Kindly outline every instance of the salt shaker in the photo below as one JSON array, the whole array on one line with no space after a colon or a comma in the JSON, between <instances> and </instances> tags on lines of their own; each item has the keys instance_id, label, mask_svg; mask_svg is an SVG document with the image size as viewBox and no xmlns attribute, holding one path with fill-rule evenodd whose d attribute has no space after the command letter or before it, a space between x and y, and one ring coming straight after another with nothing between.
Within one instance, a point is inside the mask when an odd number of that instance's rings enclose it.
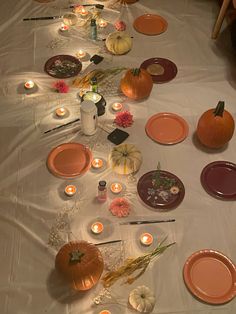
<instances>
[{"instance_id":1,"label":"salt shaker","mask_svg":"<svg viewBox=\"0 0 236 314\"><path fill-rule=\"evenodd\" d=\"M81 125L82 132L86 135L92 135L96 133L97 129L97 108L93 101L87 100L86 100L81 103L80 111Z\"/></svg>"}]
</instances>

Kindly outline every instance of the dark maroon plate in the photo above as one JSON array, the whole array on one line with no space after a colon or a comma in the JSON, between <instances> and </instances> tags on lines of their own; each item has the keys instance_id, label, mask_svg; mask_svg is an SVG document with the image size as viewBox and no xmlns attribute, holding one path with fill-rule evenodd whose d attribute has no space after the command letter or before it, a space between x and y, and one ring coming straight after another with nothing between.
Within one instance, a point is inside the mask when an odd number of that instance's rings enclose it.
<instances>
[{"instance_id":1,"label":"dark maroon plate","mask_svg":"<svg viewBox=\"0 0 236 314\"><path fill-rule=\"evenodd\" d=\"M169 184L160 186L156 189L153 183L154 175L155 177L156 170L147 173L142 176L139 180L137 186L137 190L140 197L143 202L147 205L155 209L162 210L164 211L169 209L173 209L177 207L181 203L183 199L185 194L185 190L184 186L182 182L178 177L171 173L166 171L159 170L161 180L166 179Z\"/></svg>"},{"instance_id":2,"label":"dark maroon plate","mask_svg":"<svg viewBox=\"0 0 236 314\"><path fill-rule=\"evenodd\" d=\"M236 200L236 165L230 162L226 161L217 161L209 164L202 170L201 177L201 183L206 192L212 196L218 198L228 200Z\"/></svg>"},{"instance_id":3,"label":"dark maroon plate","mask_svg":"<svg viewBox=\"0 0 236 314\"><path fill-rule=\"evenodd\" d=\"M171 81L177 75L178 69L177 71L177 66L171 61L167 59L163 58L151 58L146 60L142 63L140 67L148 71L151 76L154 83L163 83Z\"/></svg>"},{"instance_id":4,"label":"dark maroon plate","mask_svg":"<svg viewBox=\"0 0 236 314\"><path fill-rule=\"evenodd\" d=\"M76 57L68 55L58 55L49 59L45 64L44 69L46 73L53 77L58 78L67 78L75 76L80 72L82 68L82 64Z\"/></svg>"}]
</instances>

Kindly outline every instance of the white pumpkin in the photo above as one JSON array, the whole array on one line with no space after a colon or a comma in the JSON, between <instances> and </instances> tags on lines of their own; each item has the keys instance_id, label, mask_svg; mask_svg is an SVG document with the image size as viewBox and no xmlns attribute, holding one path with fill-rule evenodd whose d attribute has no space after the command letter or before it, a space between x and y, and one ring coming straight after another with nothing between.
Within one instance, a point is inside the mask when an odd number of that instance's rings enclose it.
<instances>
[{"instance_id":1,"label":"white pumpkin","mask_svg":"<svg viewBox=\"0 0 236 314\"><path fill-rule=\"evenodd\" d=\"M147 287L143 285L141 286L139 286L135 289L130 292L129 297L129 302L132 307L137 311L143 313L148 313L152 311L155 305L156 299L155 301L155 297L151 290Z\"/></svg>"},{"instance_id":2,"label":"white pumpkin","mask_svg":"<svg viewBox=\"0 0 236 314\"><path fill-rule=\"evenodd\" d=\"M108 50L112 53L116 55L121 55L127 53L132 47L132 39L128 33L124 31L115 31L117 32L110 33L106 39L105 43Z\"/></svg>"},{"instance_id":3,"label":"white pumpkin","mask_svg":"<svg viewBox=\"0 0 236 314\"><path fill-rule=\"evenodd\" d=\"M142 155L138 148L135 145L131 144L121 144L114 147L109 155L108 160L109 164L114 172L118 173L119 174L126 175L137 172L139 169L142 163Z\"/></svg>"}]
</instances>

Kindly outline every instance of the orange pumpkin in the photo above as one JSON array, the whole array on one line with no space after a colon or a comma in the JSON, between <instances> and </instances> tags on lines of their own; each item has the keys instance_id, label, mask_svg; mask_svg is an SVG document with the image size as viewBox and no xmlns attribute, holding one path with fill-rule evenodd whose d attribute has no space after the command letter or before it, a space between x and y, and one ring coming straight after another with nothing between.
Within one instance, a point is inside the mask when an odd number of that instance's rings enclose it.
<instances>
[{"instance_id":1,"label":"orange pumpkin","mask_svg":"<svg viewBox=\"0 0 236 314\"><path fill-rule=\"evenodd\" d=\"M134 68L136 69L129 69L121 80L120 85L121 91L128 97L135 100L139 100L147 97L150 95L153 85L153 83L151 75L144 69L138 68Z\"/></svg>"},{"instance_id":2,"label":"orange pumpkin","mask_svg":"<svg viewBox=\"0 0 236 314\"><path fill-rule=\"evenodd\" d=\"M71 286L75 290L81 291L90 289L97 283L100 278L103 271L104 266L103 259L101 253L97 247L93 244L89 243L85 241L74 241L66 244L60 249L56 256L55 263L55 267L57 270L65 279Z\"/></svg>"},{"instance_id":3,"label":"orange pumpkin","mask_svg":"<svg viewBox=\"0 0 236 314\"><path fill-rule=\"evenodd\" d=\"M215 109L211 109L202 114L198 122L197 129L197 136L201 143L206 146L210 148L219 148L229 142L233 135L235 126L234 120L232 116L228 111L224 110L224 102L220 101Z\"/></svg>"}]
</instances>

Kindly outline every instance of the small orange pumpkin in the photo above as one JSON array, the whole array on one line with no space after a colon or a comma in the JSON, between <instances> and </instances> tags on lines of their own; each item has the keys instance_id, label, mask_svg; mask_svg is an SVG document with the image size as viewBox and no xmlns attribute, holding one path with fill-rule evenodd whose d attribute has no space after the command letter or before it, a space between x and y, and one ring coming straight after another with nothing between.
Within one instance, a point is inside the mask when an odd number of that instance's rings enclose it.
<instances>
[{"instance_id":1,"label":"small orange pumpkin","mask_svg":"<svg viewBox=\"0 0 236 314\"><path fill-rule=\"evenodd\" d=\"M224 110L224 102L220 101L215 109L211 109L202 114L198 122L197 129L197 136L201 143L206 146L210 148L219 148L229 142L233 135L235 126L234 120L232 116L228 111Z\"/></svg>"},{"instance_id":2,"label":"small orange pumpkin","mask_svg":"<svg viewBox=\"0 0 236 314\"><path fill-rule=\"evenodd\" d=\"M139 100L147 97L150 95L153 85L152 77L151 76L145 69L140 68L136 68L134 69L129 69L121 80L120 85L121 91L128 97L135 100Z\"/></svg>"},{"instance_id":3,"label":"small orange pumpkin","mask_svg":"<svg viewBox=\"0 0 236 314\"><path fill-rule=\"evenodd\" d=\"M55 267L57 270L65 279L71 286L75 290L82 291L91 289L99 280L103 271L104 265L103 259L100 251L95 245L85 241L74 241L66 244L60 249L56 256L55 263Z\"/></svg>"}]
</instances>

